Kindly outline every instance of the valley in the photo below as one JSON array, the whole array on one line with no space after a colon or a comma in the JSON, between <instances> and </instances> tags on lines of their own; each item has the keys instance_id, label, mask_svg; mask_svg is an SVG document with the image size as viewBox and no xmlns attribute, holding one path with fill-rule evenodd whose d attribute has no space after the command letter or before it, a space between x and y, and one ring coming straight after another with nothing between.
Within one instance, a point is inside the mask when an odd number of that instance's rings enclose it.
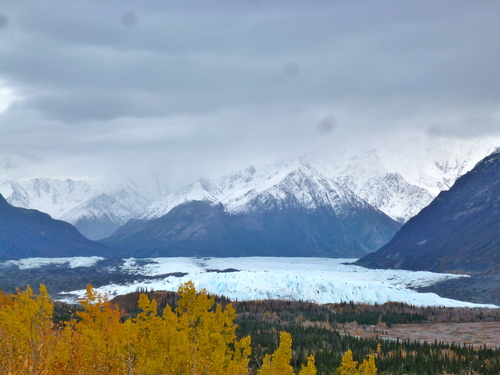
<instances>
[{"instance_id":1,"label":"valley","mask_svg":"<svg viewBox=\"0 0 500 375\"><path fill-rule=\"evenodd\" d=\"M275 350L277 333L283 330L291 333L293 338L293 350L292 363L295 368L299 368L309 353L315 352L318 374L330 374L340 363L340 355L349 347L358 359L372 352L376 357L377 366L382 374L421 374L430 373L441 374L444 369L453 374L461 373L467 367L484 374L494 374L500 364L496 355L500 349L500 339L498 332L500 325L500 309L420 307L399 303L388 303L377 305L342 303L320 305L305 301L263 300L259 301L237 301L232 303L237 313L238 337L251 335L253 346L251 361L253 368L259 368L264 355ZM112 301L130 318L140 312L135 306L139 298L139 291L115 297ZM177 292L146 292L149 298L158 300L159 312L168 305L175 309L178 302ZM231 300L215 296L216 303L227 305Z\"/></svg>"},{"instance_id":2,"label":"valley","mask_svg":"<svg viewBox=\"0 0 500 375\"><path fill-rule=\"evenodd\" d=\"M500 100L498 64L500 57L500 1L244 1L29 1L1 1L0 22L0 375L500 375Z\"/></svg>"}]
</instances>

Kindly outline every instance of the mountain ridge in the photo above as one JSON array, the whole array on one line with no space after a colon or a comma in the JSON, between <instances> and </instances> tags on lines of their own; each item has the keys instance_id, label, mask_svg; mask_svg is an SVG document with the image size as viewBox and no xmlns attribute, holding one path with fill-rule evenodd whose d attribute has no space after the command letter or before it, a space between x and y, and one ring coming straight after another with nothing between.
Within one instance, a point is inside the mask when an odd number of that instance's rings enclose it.
<instances>
[{"instance_id":1,"label":"mountain ridge","mask_svg":"<svg viewBox=\"0 0 500 375\"><path fill-rule=\"evenodd\" d=\"M94 242L81 235L75 227L64 221L52 219L48 214L35 210L14 207L7 202L0 193L0 258L9 259L35 257L93 256L98 255L114 257L123 255L122 253L102 244Z\"/></svg>"},{"instance_id":2,"label":"mountain ridge","mask_svg":"<svg viewBox=\"0 0 500 375\"><path fill-rule=\"evenodd\" d=\"M83 234L93 240L108 237L130 220L149 220L160 217L179 204L195 200L205 200L222 203L232 214L251 209L248 202L259 193L258 189L262 188L274 178L293 169L314 169L330 181L328 189L350 191L367 203L375 207L400 223L404 223L432 201L439 191L446 188L460 175L492 150L493 146L486 142L470 142L454 141L446 143L418 139L412 142L402 141L405 149L396 151L391 148L372 149L359 152L355 150L336 152L328 157L312 158L307 157L269 165L251 166L245 169L229 173L213 180L202 178L181 189L168 194L165 183L158 178L149 176L137 181L130 180L119 185L93 181L81 181L46 179L35 179L24 181L9 181L0 183L0 190L11 204L26 208L33 208L49 213L52 217L72 223ZM305 206L315 200L311 196L308 202L305 198L302 202Z\"/></svg>"},{"instance_id":3,"label":"mountain ridge","mask_svg":"<svg viewBox=\"0 0 500 375\"><path fill-rule=\"evenodd\" d=\"M500 153L497 151L483 159L470 171L458 179L450 190L441 192L433 202L405 224L390 242L377 251L359 260L357 264L369 267L386 268L399 268L413 270L427 270L437 272L449 272L479 274L500 274Z\"/></svg>"},{"instance_id":4,"label":"mountain ridge","mask_svg":"<svg viewBox=\"0 0 500 375\"><path fill-rule=\"evenodd\" d=\"M277 256L315 256L358 257L374 250L389 240L401 226L379 210L360 199L354 194L303 163L292 163L285 168L279 169L272 174L256 175L255 169L247 169L245 173L236 174L222 181L228 189L221 185L216 186L205 180L200 180L191 186L192 190L180 197L202 197L202 199L170 203L179 197L174 194L152 213L158 216L130 223L102 242L140 256L250 256L258 255ZM167 213L161 216L161 209Z\"/></svg>"}]
</instances>

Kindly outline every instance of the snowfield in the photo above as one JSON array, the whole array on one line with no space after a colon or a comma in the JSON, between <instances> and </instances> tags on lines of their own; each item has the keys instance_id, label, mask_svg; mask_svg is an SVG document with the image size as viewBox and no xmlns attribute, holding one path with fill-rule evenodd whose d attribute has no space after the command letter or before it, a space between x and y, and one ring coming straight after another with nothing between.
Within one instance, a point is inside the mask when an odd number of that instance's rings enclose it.
<instances>
[{"instance_id":1,"label":"snowfield","mask_svg":"<svg viewBox=\"0 0 500 375\"><path fill-rule=\"evenodd\" d=\"M227 297L234 301L272 299L303 300L322 304L327 303L350 302L372 304L382 304L389 301L402 302L419 306L476 307L497 307L492 305L480 305L443 298L433 293L418 293L410 288L432 285L440 281L464 276L426 272L417 272L402 270L371 270L351 264L357 259L305 258L246 257L244 258L177 258L125 259L119 268L124 273L148 276L158 276L153 280L142 281L121 285L113 284L96 288L99 292L107 294L111 298L117 295L133 292L139 289L177 291L180 284L192 280L198 289L205 289L208 293ZM85 290L67 291L65 300L71 302L84 295ZM179 278L179 273L186 274ZM68 261L69 265L75 262ZM168 275L174 273L178 275Z\"/></svg>"}]
</instances>

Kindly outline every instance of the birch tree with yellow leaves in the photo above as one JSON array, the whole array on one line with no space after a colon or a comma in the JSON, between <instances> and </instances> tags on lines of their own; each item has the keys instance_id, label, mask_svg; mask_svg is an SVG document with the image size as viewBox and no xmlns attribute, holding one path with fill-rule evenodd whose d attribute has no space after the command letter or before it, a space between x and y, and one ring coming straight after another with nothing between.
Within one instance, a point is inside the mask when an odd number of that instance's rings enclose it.
<instances>
[{"instance_id":1,"label":"birch tree with yellow leaves","mask_svg":"<svg viewBox=\"0 0 500 375\"><path fill-rule=\"evenodd\" d=\"M205 291L197 292L193 283L188 281L179 288L179 302L174 312L168 305L162 315L158 314L156 300L150 300L144 293L139 297L138 306L142 311L135 317L122 322L120 311L89 285L80 303L83 308L71 320L63 324L53 324L53 305L45 287L41 286L37 296L29 286L15 296L0 294L0 373L14 375L201 375L246 375L250 374L249 361L251 353L251 341L249 336L241 339L236 338L235 311L230 304L224 308L219 304L215 306L214 297L209 297ZM280 344L276 352L266 357L258 375L291 375L295 372L290 364L292 356L292 337L283 331L280 335ZM298 375L316 375L314 357L310 356L307 365L302 368Z\"/></svg>"}]
</instances>

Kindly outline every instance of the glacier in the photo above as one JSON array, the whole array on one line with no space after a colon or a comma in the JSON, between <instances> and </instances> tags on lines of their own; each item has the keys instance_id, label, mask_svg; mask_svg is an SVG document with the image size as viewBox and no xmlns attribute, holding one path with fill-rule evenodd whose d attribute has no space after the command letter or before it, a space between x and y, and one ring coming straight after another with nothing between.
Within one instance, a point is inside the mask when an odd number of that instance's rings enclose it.
<instances>
[{"instance_id":1,"label":"glacier","mask_svg":"<svg viewBox=\"0 0 500 375\"><path fill-rule=\"evenodd\" d=\"M429 285L452 278L465 277L460 275L400 270L382 270L368 269L352 264L357 259L307 258L258 257L230 258L179 258L124 259L119 267L121 272L141 276L156 276L152 279L124 284L112 284L99 287L97 291L111 298L115 296L133 292L139 289L177 291L179 285L188 281L193 281L198 289L204 289L210 294L224 296L235 301L273 299L299 300L322 304L331 303L349 302L369 304L381 304L392 301L421 306L467 307L482 307L495 308L495 305L480 305L440 297L433 293L419 293L412 289ZM68 302L73 303L84 295L85 289L62 292L59 299ZM76 263L69 261L69 266Z\"/></svg>"}]
</instances>

